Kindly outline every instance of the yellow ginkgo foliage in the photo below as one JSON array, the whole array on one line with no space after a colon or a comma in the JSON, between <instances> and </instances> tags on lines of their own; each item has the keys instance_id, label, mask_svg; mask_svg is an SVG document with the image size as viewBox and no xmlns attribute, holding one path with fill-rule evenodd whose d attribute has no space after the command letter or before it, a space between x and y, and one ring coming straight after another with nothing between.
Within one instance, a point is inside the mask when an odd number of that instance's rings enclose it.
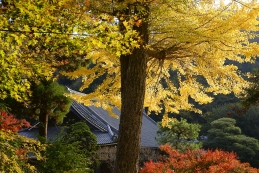
<instances>
[{"instance_id":1,"label":"yellow ginkgo foliage","mask_svg":"<svg viewBox=\"0 0 259 173\"><path fill-rule=\"evenodd\" d=\"M227 60L241 63L254 61L259 51L259 45L253 40L257 37L259 5L257 1L245 2L237 0L229 1L197 0L62 0L56 1L34 0L20 0L14 1L6 0L0 16L0 65L0 81L0 98L5 98L8 94L20 101L29 87L31 79L35 80L41 77L50 77L55 68L65 64L72 65L78 59L82 62L86 60L93 63L87 67L83 67L76 70L67 69L62 72L73 79L81 77L83 81L82 89L87 88L98 78L105 75L105 78L95 91L86 95L70 95L74 98L88 105L102 106L112 113L112 107L116 106L121 109L116 168L115 173L128 172L137 172L137 162L139 150L141 119L143 107L148 107L150 111L160 112L163 106L166 112L179 112L179 110L188 110L200 112L188 102L190 98L200 104L212 102L211 93L217 94L221 93L226 94L233 92L238 95L247 84L236 66L226 63Z\"/></svg>"},{"instance_id":2,"label":"yellow ginkgo foliage","mask_svg":"<svg viewBox=\"0 0 259 173\"><path fill-rule=\"evenodd\" d=\"M241 62L253 62L256 58L259 46L253 39L257 37L258 23L258 3L252 2L243 4L242 2L232 1L226 4L222 3L215 4L209 1L193 1L183 2L170 0L162 1L156 0L142 3L149 5L149 17L146 19L148 23L148 44L143 45L148 60L147 65L146 90L144 106L157 113L161 111L161 104L165 105L165 111L178 113L181 110L191 110L197 112L201 111L196 109L188 101L190 97L200 104L206 104L212 101L212 98L206 94L211 93L218 94L220 93L227 94L233 91L237 96L247 84L238 70L236 66L226 63L226 60ZM119 56L129 52L119 53L121 52L112 53L108 47L101 49L93 49L86 57L92 60L94 66L88 69L82 68L70 73L65 74L74 79L81 76L83 80L82 90L88 87L97 78L105 74L106 78L102 84L98 86L95 92L83 96L73 95L74 98L87 104L92 104L105 106L114 105L120 107L120 63ZM123 21L128 21L127 27L136 25L133 22L138 14L133 14ZM127 4L132 3L127 8L134 6L134 1L125 1L114 5L123 8ZM127 44L119 38L110 41L115 42L120 46L125 45L125 50L128 50ZM103 7L99 1L89 1L92 5L94 9ZM171 80L172 74L176 75L178 80L177 82ZM102 43L107 43L108 38L104 38ZM107 15L111 13L110 9L106 9ZM131 39L126 33L124 37Z\"/></svg>"},{"instance_id":3,"label":"yellow ginkgo foliage","mask_svg":"<svg viewBox=\"0 0 259 173\"><path fill-rule=\"evenodd\" d=\"M95 64L87 69L88 73L81 73L82 69L66 74L74 78L82 77L84 84L81 89L87 88L94 79L103 74L107 76L94 92L84 96L72 95L72 97L86 104L90 104L105 107L112 116L111 106L121 107L120 123L115 172L137 172L139 145L141 129L142 108L147 106L149 111L159 112L164 108L166 114L170 112L177 113L181 110L188 110L201 113L188 101L192 99L199 104L205 104L212 101L212 93L217 94L221 93L226 94L233 92L238 95L247 84L237 67L227 62L235 61L240 63L247 62L253 62L256 58L259 48L258 44L252 40L257 37L258 25L258 5L256 1L247 2L231 1L227 3L207 0L196 1L188 0L184 1L172 0L149 0L137 1L133 0L103 1L89 1L93 14L105 13L114 17L118 23L119 31L126 38L130 38L126 42L119 37L111 40L107 34L101 42L107 45L101 50L97 48L85 56ZM116 42L118 46L111 49L107 46ZM136 40L139 46L130 47L132 42ZM132 38L127 35L132 30ZM133 32L137 30L138 36Z\"/></svg>"}]
</instances>

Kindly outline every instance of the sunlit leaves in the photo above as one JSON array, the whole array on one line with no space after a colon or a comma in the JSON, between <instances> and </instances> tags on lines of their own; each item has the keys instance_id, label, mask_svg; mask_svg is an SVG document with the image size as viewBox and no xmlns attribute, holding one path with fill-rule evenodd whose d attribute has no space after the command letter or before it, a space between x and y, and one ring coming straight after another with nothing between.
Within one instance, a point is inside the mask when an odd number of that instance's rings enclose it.
<instances>
[{"instance_id":1,"label":"sunlit leaves","mask_svg":"<svg viewBox=\"0 0 259 173\"><path fill-rule=\"evenodd\" d=\"M30 152L30 156L34 156L37 160L41 160L43 159L40 152L45 150L45 146L39 143L38 141L24 137L21 136L10 131L4 131L0 130L0 161L1 159L0 166L0 171L6 172L10 172L21 173L25 171L30 173L31 172L35 172L36 168L30 164L29 163L28 161Z\"/></svg>"},{"instance_id":2,"label":"sunlit leaves","mask_svg":"<svg viewBox=\"0 0 259 173\"><path fill-rule=\"evenodd\" d=\"M20 120L16 118L12 115L2 111L0 111L0 161L1 159L0 166L0 171L7 172L17 172L17 173L26 171L30 172L34 172L36 171L35 167L29 164L29 157L33 155L38 161L43 159L40 152L45 150L45 146L40 144L38 141L21 136L16 133L24 127L29 127L30 125L25 119Z\"/></svg>"},{"instance_id":3,"label":"sunlit leaves","mask_svg":"<svg viewBox=\"0 0 259 173\"><path fill-rule=\"evenodd\" d=\"M213 151L209 150L206 151L204 150L191 151L189 150L183 153L181 153L167 145L165 145L160 147L162 151L164 151L170 156L166 157L166 155L162 160L158 162L154 162L150 161L145 163L145 167L141 169L140 173L154 173L158 172L173 173L175 172L180 173L201 173L199 172L208 173L231 172L243 173L244 172L254 173L258 172L258 169L250 167L249 163L242 163L238 160L236 155L232 152L226 152L218 150Z\"/></svg>"},{"instance_id":4,"label":"sunlit leaves","mask_svg":"<svg viewBox=\"0 0 259 173\"><path fill-rule=\"evenodd\" d=\"M165 105L165 112L177 112L184 109L201 113L188 102L190 98L201 105L212 101L211 94L227 94L233 91L237 96L247 84L235 66L226 64L226 60L241 62L253 62L259 50L258 44L248 41L257 37L258 23L257 17L258 13L256 9L258 4L254 3L242 5L235 1L226 4L222 3L216 5L209 1L181 1L169 0L141 1L137 2L130 0L120 2L84 0L75 2L71 0L53 1L21 1L14 3L10 2L5 14L0 16L0 31L1 47L0 56L1 72L0 97L4 98L10 95L20 101L24 100L29 94L30 81L28 79L50 78L56 69L64 64L73 66L72 61L68 57L80 57L80 61L91 61L94 65L82 68L72 72L76 68L66 69L67 75L73 78L82 77L84 84L80 90L89 87L93 81L103 75L107 75L106 78L96 91L80 99L86 104L107 105L116 105L120 107L119 99L120 95L120 67L119 56L131 54L133 49L137 49L142 46L146 48L145 53L149 58L146 85L145 107L149 107L149 110L157 113L161 111L161 104ZM147 45L142 45L143 36L138 34L133 28L139 26L148 21L149 27L149 41ZM130 9L130 14L126 16L118 12L123 9ZM147 5L150 10L150 18L145 18L147 12L142 5ZM174 74L177 81L171 82ZM8 21L11 17L13 22ZM122 33L120 27L124 28Z\"/></svg>"},{"instance_id":5,"label":"sunlit leaves","mask_svg":"<svg viewBox=\"0 0 259 173\"><path fill-rule=\"evenodd\" d=\"M100 49L106 49L113 54L118 56L122 54L129 54L133 48L138 46L138 34L135 32L125 23L127 31L124 36L118 32L118 26L113 24L112 16L103 14L97 16L89 12L88 6L84 6L84 1L75 2L70 0L56 1L24 1L14 2L6 0L7 5L5 9L5 14L0 16L0 32L1 50L0 54L1 70L1 81L0 88L1 94L0 98L3 99L9 95L19 101L25 101L30 94L30 80L39 80L43 78L48 78L52 77L54 71L61 65L65 57L82 57L86 59L92 59L94 62L98 58ZM106 19L105 16L108 16L106 21L100 18Z\"/></svg>"},{"instance_id":6,"label":"sunlit leaves","mask_svg":"<svg viewBox=\"0 0 259 173\"><path fill-rule=\"evenodd\" d=\"M196 2L192 1L181 2L169 0L165 1L160 0L147 2L150 9L150 18L142 20L149 21L149 45L142 45L146 48L146 53L149 58L146 84L146 93L144 106L149 107L149 111L159 112L162 110L161 105L163 104L165 108L165 112L173 112L177 113L181 110L189 110L201 113L201 111L194 108L190 102L190 98L200 104L206 104L212 101L211 93L218 94L222 93L227 94L233 91L237 96L247 84L235 65L227 65L226 60L236 61L241 63L246 62L252 62L256 56L259 48L257 43L250 43L249 40L258 36L254 31L258 30L257 12L256 9L257 4L247 4L242 6L236 2L214 6L213 2L203 1ZM100 34L111 27L105 24L114 9L122 9L126 7L124 3L129 3L128 8L132 9L132 16L121 15L119 18L128 32L123 35L117 34L116 25L112 25L114 28L105 33L105 37L94 41L95 46L103 49L94 49L86 56L93 59L95 66L86 70L68 74L73 77L86 75L82 89L87 87L105 71L111 79L119 78L119 61L115 58L121 55L131 53L131 48L138 48L141 44L141 36L137 37L131 29L142 16L138 14L134 14L134 1L125 1L121 4L114 2L110 9L106 9L106 15L102 12L103 21L96 24ZM106 103L114 105L112 100L108 96L113 91L113 96L120 97L120 93L117 88L114 91L111 86L119 86L113 83L121 81L113 79L109 85L109 80L95 92L81 98L86 103L90 103L89 99L93 96L92 100L99 100L97 96L108 88L107 99ZM96 7L92 7L95 15L100 14L96 10L101 7L105 8L110 1L90 1L91 6L95 3ZM172 75L175 75L178 81L171 82ZM92 71L87 73L92 75L87 75L86 71ZM141 8L141 3L137 8Z\"/></svg>"}]
</instances>

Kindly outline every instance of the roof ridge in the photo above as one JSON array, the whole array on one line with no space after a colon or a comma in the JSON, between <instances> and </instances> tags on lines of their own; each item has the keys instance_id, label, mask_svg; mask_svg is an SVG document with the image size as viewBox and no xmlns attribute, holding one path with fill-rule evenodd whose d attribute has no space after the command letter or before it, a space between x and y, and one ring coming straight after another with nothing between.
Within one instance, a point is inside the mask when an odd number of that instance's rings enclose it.
<instances>
[{"instance_id":1,"label":"roof ridge","mask_svg":"<svg viewBox=\"0 0 259 173\"><path fill-rule=\"evenodd\" d=\"M77 94L83 96L87 95L84 93L73 90L66 86L67 90L71 93L73 94Z\"/></svg>"},{"instance_id":2,"label":"roof ridge","mask_svg":"<svg viewBox=\"0 0 259 173\"><path fill-rule=\"evenodd\" d=\"M78 114L94 126L102 131L106 131L107 133L107 128L106 124L103 124L105 123L99 121L99 123L96 123L97 118L92 116L91 115L89 111L87 110L85 106L75 101L73 101L72 105L71 105Z\"/></svg>"},{"instance_id":3,"label":"roof ridge","mask_svg":"<svg viewBox=\"0 0 259 173\"><path fill-rule=\"evenodd\" d=\"M115 129L118 134L118 129L109 123L97 113L90 107L86 106L86 107L96 114L98 117L97 118L103 122L104 122L114 129ZM100 107L101 108L103 109L104 108ZM106 111L107 111L108 110L106 110ZM109 114L109 116L110 116L110 115ZM105 109L104 109L104 110L105 110Z\"/></svg>"}]
</instances>

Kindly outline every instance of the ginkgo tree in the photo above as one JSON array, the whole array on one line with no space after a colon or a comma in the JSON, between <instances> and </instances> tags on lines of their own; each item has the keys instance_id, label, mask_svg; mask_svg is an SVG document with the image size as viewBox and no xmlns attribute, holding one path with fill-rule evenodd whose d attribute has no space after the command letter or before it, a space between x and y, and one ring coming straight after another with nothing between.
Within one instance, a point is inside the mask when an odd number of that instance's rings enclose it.
<instances>
[{"instance_id":1,"label":"ginkgo tree","mask_svg":"<svg viewBox=\"0 0 259 173\"><path fill-rule=\"evenodd\" d=\"M236 66L226 64L226 60L242 62L250 62L255 59L258 51L258 43L250 43L249 39L256 38L257 24L257 4L253 2L245 4L241 2L233 1L225 5L223 1L217 5L209 1L174 1L170 0L160 1L133 1L127 0L118 2L102 1L89 1L94 14L104 13L108 15L116 15L120 31L127 38L127 34L125 30L130 25L133 33L135 30L139 34L139 38L128 38L138 41L140 47L133 47L129 54L118 53L119 58L113 57L107 53L98 50L89 54L95 64L94 68L80 69L68 75L74 78L82 76L84 84L82 89L88 87L97 76L106 73L107 78L96 91L83 97L74 96L86 104L91 104L91 100L98 101L93 104L112 110L108 105L116 105L121 107L120 128L117 151L116 172L137 172L137 162L139 150L139 139L142 111L143 107L148 107L150 111L160 112L163 106L166 113L164 119L169 111L179 113L179 110L189 110L200 112L189 102L190 98L201 104L206 104L213 100L207 93L222 94L227 94L233 91L237 96L246 84ZM170 76L171 71L177 71L178 83L171 83ZM127 50L129 44L117 40L118 45ZM113 41L108 37L102 41L108 44ZM206 85L202 85L201 79L206 80ZM110 7L111 11L103 6Z\"/></svg>"},{"instance_id":2,"label":"ginkgo tree","mask_svg":"<svg viewBox=\"0 0 259 173\"><path fill-rule=\"evenodd\" d=\"M94 92L83 96L72 95L71 97L88 105L102 106L112 114L112 107L117 106L121 109L117 156L115 172L138 172L138 158L142 113L143 107L148 107L150 111L159 112L164 108L165 112L164 118L166 122L168 112L178 113L180 109L201 112L189 102L190 98L200 104L212 102L211 93L217 94L221 93L226 94L233 91L237 96L246 84L236 66L226 64L226 60L241 62L252 62L256 57L259 47L256 42L248 42L257 36L255 32L258 28L258 5L256 1L246 2L232 1L226 4L222 1L216 2L208 0L195 1L189 0L94 0L28 1L22 0L13 2L7 0L7 6L0 18L0 35L2 46L1 60L5 66L4 70L8 70L15 66L19 67L2 74L20 73L11 77L19 76L23 80L32 76L23 73L35 69L40 74L44 74L42 70L49 72L54 67L71 62L66 57L83 57L87 60L91 59L92 65L87 68L80 68L72 73L66 71L62 73L73 78L81 77L84 84L81 89L87 88L97 78L105 74L107 78L97 88ZM176 71L178 82L174 84L170 79L170 71ZM5 95L13 90L9 85L1 84ZM13 58L12 63L18 63L9 65L8 58ZM35 68L40 64L45 65L40 68ZM20 86L19 82L12 86ZM200 81L206 81L205 86Z\"/></svg>"}]
</instances>

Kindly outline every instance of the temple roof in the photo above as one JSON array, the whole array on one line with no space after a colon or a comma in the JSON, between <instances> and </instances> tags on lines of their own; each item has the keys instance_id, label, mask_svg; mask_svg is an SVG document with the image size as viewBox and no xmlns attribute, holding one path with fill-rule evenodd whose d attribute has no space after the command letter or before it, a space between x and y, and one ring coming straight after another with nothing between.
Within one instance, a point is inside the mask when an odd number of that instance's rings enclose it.
<instances>
[{"instance_id":1,"label":"temple roof","mask_svg":"<svg viewBox=\"0 0 259 173\"><path fill-rule=\"evenodd\" d=\"M118 134L119 126L119 120L109 115L107 111L100 107L90 106L85 106L73 100L70 110L73 113L72 116L75 116L81 120L85 121L90 127L91 132L95 134L97 138L97 144L116 144ZM155 139L158 128L155 121L146 115L143 110L142 124L141 135L141 147L158 147L158 143ZM38 129L33 128L29 128L19 132L20 135L26 136L32 138L37 138L38 133ZM48 128L48 139L53 138L60 131L60 127L52 127L54 126ZM120 116L120 111L114 107L113 111L116 115ZM70 92L77 92L70 89Z\"/></svg>"}]
</instances>

